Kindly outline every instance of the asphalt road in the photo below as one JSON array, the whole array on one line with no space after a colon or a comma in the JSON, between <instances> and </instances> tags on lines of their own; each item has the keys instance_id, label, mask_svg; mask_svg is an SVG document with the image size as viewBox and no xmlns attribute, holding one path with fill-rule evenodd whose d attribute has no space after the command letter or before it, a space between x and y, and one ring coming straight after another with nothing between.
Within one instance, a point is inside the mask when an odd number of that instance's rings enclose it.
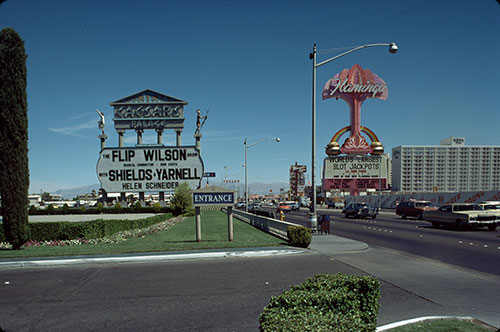
<instances>
[{"instance_id":1,"label":"asphalt road","mask_svg":"<svg viewBox=\"0 0 500 332\"><path fill-rule=\"evenodd\" d=\"M380 247L392 249L466 268L500 276L500 229L488 232L487 228L482 228L460 231L448 228L433 229L429 222L412 219L403 219L391 212L381 212L376 219L346 219L339 210L320 209L317 214L328 214L333 216L331 224L331 233L340 236L364 242L371 247ZM307 213L303 208L302 211L286 214L285 220L296 223L306 225L307 221Z\"/></svg>"},{"instance_id":2,"label":"asphalt road","mask_svg":"<svg viewBox=\"0 0 500 332\"><path fill-rule=\"evenodd\" d=\"M258 331L258 317L271 296L277 295L317 273L330 273L367 274L330 256L312 252L303 254L271 257L215 259L178 262L92 265L45 268L20 268L0 270L0 327L6 331L224 331ZM456 314L456 311L381 280L381 307L378 321L380 325L392 322L401 318L410 318L432 314Z\"/></svg>"}]
</instances>

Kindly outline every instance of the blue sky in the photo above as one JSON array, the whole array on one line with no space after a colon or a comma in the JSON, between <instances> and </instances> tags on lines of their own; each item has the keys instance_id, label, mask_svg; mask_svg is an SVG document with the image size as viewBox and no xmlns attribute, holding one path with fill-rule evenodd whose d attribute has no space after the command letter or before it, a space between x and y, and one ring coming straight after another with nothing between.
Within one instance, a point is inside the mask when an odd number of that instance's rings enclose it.
<instances>
[{"instance_id":1,"label":"blue sky","mask_svg":"<svg viewBox=\"0 0 500 332\"><path fill-rule=\"evenodd\" d=\"M376 133L389 153L395 145L433 145L450 136L464 136L468 145L499 145L500 49L500 5L494 0L459 1L437 0L319 1L65 1L9 0L0 6L0 28L13 27L25 41L28 73L30 192L52 191L97 183L96 169L99 147L96 107L106 115L107 146L116 146L118 139L112 125L112 109L108 103L145 89L150 89L188 101L185 111L186 120L182 140L184 144L193 145L197 109L210 113L202 132L202 154L206 171L216 172L220 181L226 165L228 178L244 181L244 139L251 143L266 137L280 137L281 142L266 141L248 149L248 182L288 182L289 167L296 162L311 166L311 117L312 61L308 58L315 42L321 50L332 50L318 55L319 62L357 45L395 42L399 47L398 54L391 54L383 47L363 49L320 67L317 80L317 141L318 177L324 156L324 147L338 130L350 124L347 104L341 100L321 100L321 89L327 80L345 68L358 64L380 76L389 86L388 100L368 99L362 106L361 123ZM167 144L175 144L174 132L166 132L163 137ZM126 134L127 145L135 144L135 133ZM155 143L153 132L145 135L145 142Z\"/></svg>"}]
</instances>

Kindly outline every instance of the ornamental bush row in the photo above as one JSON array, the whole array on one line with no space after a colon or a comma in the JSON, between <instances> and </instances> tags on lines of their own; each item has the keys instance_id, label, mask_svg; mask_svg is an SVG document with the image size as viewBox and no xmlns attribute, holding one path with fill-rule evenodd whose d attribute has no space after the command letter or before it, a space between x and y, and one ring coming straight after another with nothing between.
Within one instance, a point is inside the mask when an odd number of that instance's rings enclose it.
<instances>
[{"instance_id":1,"label":"ornamental bush row","mask_svg":"<svg viewBox=\"0 0 500 332\"><path fill-rule=\"evenodd\" d=\"M38 209L32 205L29 209L29 215L71 215L94 214L99 214L136 213L172 213L172 208L168 206L162 208L158 203L151 207L143 207L138 204L134 206L130 207L122 207L118 204L112 207L103 207L102 204L100 206L87 208L83 207L76 208L72 207L64 206L60 208L55 208L50 205L43 209Z\"/></svg>"},{"instance_id":2,"label":"ornamental bush row","mask_svg":"<svg viewBox=\"0 0 500 332\"><path fill-rule=\"evenodd\" d=\"M121 231L144 228L168 219L172 217L172 213L167 213L142 219L132 220L105 220L101 219L83 222L55 222L29 223L30 240L35 241L69 240L81 238L86 240L100 238L114 234ZM6 242L6 238L2 227L0 227L0 242Z\"/></svg>"},{"instance_id":3,"label":"ornamental bush row","mask_svg":"<svg viewBox=\"0 0 500 332\"><path fill-rule=\"evenodd\" d=\"M280 295L272 297L269 303L259 317L260 331L286 331L290 332L297 331L332 331L336 332L345 331L375 331L379 307L378 301L380 296L379 283L376 278L369 276L353 276L339 273L335 275L320 274L308 279L300 285L294 286Z\"/></svg>"}]
</instances>

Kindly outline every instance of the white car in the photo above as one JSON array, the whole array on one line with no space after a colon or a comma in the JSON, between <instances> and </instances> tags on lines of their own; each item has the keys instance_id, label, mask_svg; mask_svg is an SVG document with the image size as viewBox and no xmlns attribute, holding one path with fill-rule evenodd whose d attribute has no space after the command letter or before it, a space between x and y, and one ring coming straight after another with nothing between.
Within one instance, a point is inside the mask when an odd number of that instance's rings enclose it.
<instances>
[{"instance_id":1,"label":"white car","mask_svg":"<svg viewBox=\"0 0 500 332\"><path fill-rule=\"evenodd\" d=\"M433 228L438 228L440 225L445 224L452 225L458 229L463 229L467 227L488 227L489 231L494 231L500 223L500 213L485 210L478 204L457 203L455 204L442 205L438 210L427 210L423 212L423 219L432 223Z\"/></svg>"}]
</instances>

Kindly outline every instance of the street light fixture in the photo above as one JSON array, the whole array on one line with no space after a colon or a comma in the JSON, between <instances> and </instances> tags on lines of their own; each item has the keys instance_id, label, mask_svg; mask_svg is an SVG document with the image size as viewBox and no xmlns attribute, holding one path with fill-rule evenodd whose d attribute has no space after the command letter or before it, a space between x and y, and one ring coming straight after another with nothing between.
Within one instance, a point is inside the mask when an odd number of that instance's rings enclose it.
<instances>
[{"instance_id":1,"label":"street light fixture","mask_svg":"<svg viewBox=\"0 0 500 332\"><path fill-rule=\"evenodd\" d=\"M264 138L256 142L249 144L248 144L247 139L246 137L244 142L245 148L245 161L244 165L245 169L245 211L248 212L248 192L247 171L247 149L253 146L263 142L267 140L275 140L276 142L280 142L280 138L278 137L272 137L270 138Z\"/></svg>"},{"instance_id":2,"label":"street light fixture","mask_svg":"<svg viewBox=\"0 0 500 332\"><path fill-rule=\"evenodd\" d=\"M316 171L316 72L317 68L332 61L351 53L364 48L382 46L389 47L389 52L393 54L397 52L399 47L394 43L380 43L376 44L368 44L359 46L316 64L317 49L315 43L313 47L313 52L309 55L313 62L312 109L312 155L311 170L312 200L312 210L309 216L311 227L313 231L317 229L317 225L316 218L317 214L316 207L316 183L315 185Z\"/></svg>"}]
</instances>

